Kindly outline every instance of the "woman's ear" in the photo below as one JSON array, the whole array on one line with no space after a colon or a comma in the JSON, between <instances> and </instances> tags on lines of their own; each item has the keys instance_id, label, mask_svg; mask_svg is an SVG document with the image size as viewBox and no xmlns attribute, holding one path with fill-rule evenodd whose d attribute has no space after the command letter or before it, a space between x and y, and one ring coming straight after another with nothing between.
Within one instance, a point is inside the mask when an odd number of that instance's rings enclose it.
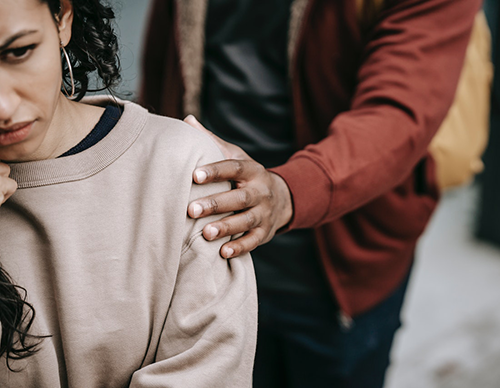
<instances>
[{"instance_id":1,"label":"woman's ear","mask_svg":"<svg viewBox=\"0 0 500 388\"><path fill-rule=\"evenodd\" d=\"M70 0L61 0L61 9L60 13L57 18L58 24L59 36L60 40L65 47L71 39L72 26L73 18L73 7Z\"/></svg>"}]
</instances>

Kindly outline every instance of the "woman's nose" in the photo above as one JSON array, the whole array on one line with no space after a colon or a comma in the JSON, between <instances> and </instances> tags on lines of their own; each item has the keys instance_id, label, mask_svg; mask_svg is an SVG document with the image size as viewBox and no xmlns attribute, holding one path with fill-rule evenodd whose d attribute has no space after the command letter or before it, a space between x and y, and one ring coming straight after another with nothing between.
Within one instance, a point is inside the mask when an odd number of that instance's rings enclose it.
<instances>
[{"instance_id":1,"label":"woman's nose","mask_svg":"<svg viewBox=\"0 0 500 388\"><path fill-rule=\"evenodd\" d=\"M14 113L16 112L21 102L21 98L13 84L13 80L9 78L7 74L2 75L0 70L0 125L10 124L8 123L13 120Z\"/></svg>"}]
</instances>

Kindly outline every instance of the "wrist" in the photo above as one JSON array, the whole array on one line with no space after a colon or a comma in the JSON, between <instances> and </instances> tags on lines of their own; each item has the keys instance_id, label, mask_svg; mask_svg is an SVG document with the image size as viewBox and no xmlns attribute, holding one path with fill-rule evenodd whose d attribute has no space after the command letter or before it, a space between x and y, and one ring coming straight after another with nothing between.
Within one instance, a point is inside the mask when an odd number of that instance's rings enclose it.
<instances>
[{"instance_id":1,"label":"wrist","mask_svg":"<svg viewBox=\"0 0 500 388\"><path fill-rule=\"evenodd\" d=\"M275 173L270 171L273 182L274 190L273 194L275 197L275 210L277 213L277 229L281 229L288 225L292 219L293 215L293 203L291 193L289 188L285 180L279 175Z\"/></svg>"}]
</instances>

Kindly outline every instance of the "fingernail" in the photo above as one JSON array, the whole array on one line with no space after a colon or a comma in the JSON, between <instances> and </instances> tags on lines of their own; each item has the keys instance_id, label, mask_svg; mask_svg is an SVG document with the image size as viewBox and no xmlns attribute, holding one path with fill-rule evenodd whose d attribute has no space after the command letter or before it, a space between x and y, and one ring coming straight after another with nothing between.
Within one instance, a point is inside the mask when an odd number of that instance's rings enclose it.
<instances>
[{"instance_id":1,"label":"fingernail","mask_svg":"<svg viewBox=\"0 0 500 388\"><path fill-rule=\"evenodd\" d=\"M192 210L193 216L196 218L200 216L203 210L202 206L196 203L196 204L193 205Z\"/></svg>"},{"instance_id":2,"label":"fingernail","mask_svg":"<svg viewBox=\"0 0 500 388\"><path fill-rule=\"evenodd\" d=\"M233 256L234 252L235 251L231 248L229 248L225 247L223 250L224 257L229 258L231 258Z\"/></svg>"},{"instance_id":3,"label":"fingernail","mask_svg":"<svg viewBox=\"0 0 500 388\"><path fill-rule=\"evenodd\" d=\"M207 177L207 173L205 171L201 170L195 172L195 175L198 183L201 183L205 181Z\"/></svg>"},{"instance_id":4,"label":"fingernail","mask_svg":"<svg viewBox=\"0 0 500 388\"><path fill-rule=\"evenodd\" d=\"M208 238L211 240L218 236L219 231L216 227L210 226L208 229Z\"/></svg>"}]
</instances>

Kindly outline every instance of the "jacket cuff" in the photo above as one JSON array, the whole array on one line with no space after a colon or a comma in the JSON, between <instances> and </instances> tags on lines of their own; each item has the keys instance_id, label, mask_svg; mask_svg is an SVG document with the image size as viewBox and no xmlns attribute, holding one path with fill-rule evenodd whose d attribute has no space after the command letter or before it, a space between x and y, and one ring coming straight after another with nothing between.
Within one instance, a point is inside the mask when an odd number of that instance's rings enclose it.
<instances>
[{"instance_id":1,"label":"jacket cuff","mask_svg":"<svg viewBox=\"0 0 500 388\"><path fill-rule=\"evenodd\" d=\"M295 229L316 227L328 213L333 197L333 184L321 166L306 157L294 157L285 164L268 170L275 173L284 179L288 186L291 194L293 207L293 215L290 223L279 231L280 233Z\"/></svg>"}]
</instances>

